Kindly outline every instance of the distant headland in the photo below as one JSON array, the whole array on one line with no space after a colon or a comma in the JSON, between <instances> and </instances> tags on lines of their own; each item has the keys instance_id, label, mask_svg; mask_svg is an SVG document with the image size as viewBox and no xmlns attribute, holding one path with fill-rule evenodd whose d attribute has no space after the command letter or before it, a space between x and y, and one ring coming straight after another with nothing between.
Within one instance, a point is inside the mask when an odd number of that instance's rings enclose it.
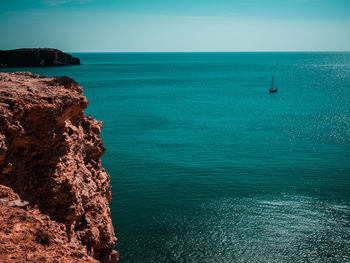
<instances>
[{"instance_id":1,"label":"distant headland","mask_svg":"<svg viewBox=\"0 0 350 263\"><path fill-rule=\"evenodd\" d=\"M76 58L71 55L56 49L48 48L22 48L24 49L4 50L0 50L0 67L36 67L53 66L76 65L80 65L80 59Z\"/></svg>"}]
</instances>

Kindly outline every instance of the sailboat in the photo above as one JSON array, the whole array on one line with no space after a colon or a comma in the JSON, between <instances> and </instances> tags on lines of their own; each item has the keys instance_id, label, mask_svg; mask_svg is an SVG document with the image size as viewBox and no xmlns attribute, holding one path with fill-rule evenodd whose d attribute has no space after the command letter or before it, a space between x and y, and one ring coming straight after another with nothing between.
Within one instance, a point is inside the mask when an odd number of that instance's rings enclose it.
<instances>
[{"instance_id":1,"label":"sailboat","mask_svg":"<svg viewBox=\"0 0 350 263\"><path fill-rule=\"evenodd\" d=\"M269 91L270 93L274 93L277 92L277 88L274 87L274 76L272 76L272 80L271 85Z\"/></svg>"}]
</instances>

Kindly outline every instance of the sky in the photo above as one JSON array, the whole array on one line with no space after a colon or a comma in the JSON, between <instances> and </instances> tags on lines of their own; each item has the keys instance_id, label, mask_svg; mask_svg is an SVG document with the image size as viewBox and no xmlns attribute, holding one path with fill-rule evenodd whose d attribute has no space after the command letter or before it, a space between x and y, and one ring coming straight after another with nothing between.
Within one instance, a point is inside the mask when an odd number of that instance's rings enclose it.
<instances>
[{"instance_id":1,"label":"sky","mask_svg":"<svg viewBox=\"0 0 350 263\"><path fill-rule=\"evenodd\" d=\"M8 0L0 0L0 49L10 49L28 47L49 47L56 48L69 52L214 52L271 51L350 51L350 0Z\"/></svg>"}]
</instances>

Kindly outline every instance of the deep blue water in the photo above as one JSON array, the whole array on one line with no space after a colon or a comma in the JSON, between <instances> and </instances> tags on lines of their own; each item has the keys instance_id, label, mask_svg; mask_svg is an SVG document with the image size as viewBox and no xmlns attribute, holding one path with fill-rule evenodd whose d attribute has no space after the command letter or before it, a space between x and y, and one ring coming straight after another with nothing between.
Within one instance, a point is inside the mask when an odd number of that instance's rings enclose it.
<instances>
[{"instance_id":1,"label":"deep blue water","mask_svg":"<svg viewBox=\"0 0 350 263\"><path fill-rule=\"evenodd\" d=\"M28 69L47 76L58 75L69 75L81 84L90 103L86 112L104 123L102 137L107 150L103 160L104 167L111 174L112 196L111 210L122 262L211 262L215 263L236 262L350 262L350 53L78 53L83 65L77 66ZM267 93L273 73L278 91L275 95Z\"/></svg>"}]
</instances>

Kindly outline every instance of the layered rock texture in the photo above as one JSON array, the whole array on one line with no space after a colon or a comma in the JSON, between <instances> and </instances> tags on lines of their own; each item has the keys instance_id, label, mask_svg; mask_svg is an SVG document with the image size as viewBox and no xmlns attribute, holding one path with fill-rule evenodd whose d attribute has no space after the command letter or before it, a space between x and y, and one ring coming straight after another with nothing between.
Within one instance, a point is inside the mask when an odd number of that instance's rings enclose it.
<instances>
[{"instance_id":1,"label":"layered rock texture","mask_svg":"<svg viewBox=\"0 0 350 263\"><path fill-rule=\"evenodd\" d=\"M48 66L76 65L80 64L79 58L72 57L71 55L56 49L44 48L34 48L30 49L22 49L8 50L0 51L0 67L25 67Z\"/></svg>"},{"instance_id":2,"label":"layered rock texture","mask_svg":"<svg viewBox=\"0 0 350 263\"><path fill-rule=\"evenodd\" d=\"M112 249L116 242L110 215L109 203L111 199L110 177L101 166L100 158L105 150L99 135L102 123L84 115L83 111L87 106L88 102L82 94L82 88L73 80L67 77L57 78L44 78L32 73L0 73L0 184L7 187L0 188L0 261L9 262L19 262L15 255L29 255L26 262L46 262L37 257L46 257L53 260L47 262L62 262L58 259L63 257L63 262L117 262L119 254ZM34 250L27 250L32 246Z\"/></svg>"}]
</instances>

